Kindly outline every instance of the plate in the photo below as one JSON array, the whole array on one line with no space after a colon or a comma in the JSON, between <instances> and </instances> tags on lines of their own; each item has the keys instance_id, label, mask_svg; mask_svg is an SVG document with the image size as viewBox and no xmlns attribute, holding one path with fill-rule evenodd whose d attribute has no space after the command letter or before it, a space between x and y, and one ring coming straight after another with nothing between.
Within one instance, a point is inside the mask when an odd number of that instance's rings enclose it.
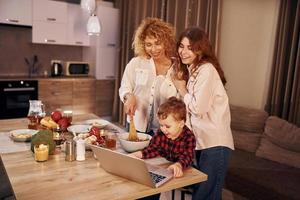
<instances>
[{"instance_id":1,"label":"plate","mask_svg":"<svg viewBox=\"0 0 300 200\"><path fill-rule=\"evenodd\" d=\"M18 130L14 130L10 131L10 135L11 139L17 142L27 142L31 141L31 139L32 135L36 134L38 131L39 130L27 129L16 129Z\"/></svg>"},{"instance_id":2,"label":"plate","mask_svg":"<svg viewBox=\"0 0 300 200\"><path fill-rule=\"evenodd\" d=\"M92 126L88 125L84 124L85 125L72 125L67 128L67 129L69 132L78 134L81 133L85 133L89 132L89 131L91 127Z\"/></svg>"},{"instance_id":3,"label":"plate","mask_svg":"<svg viewBox=\"0 0 300 200\"><path fill-rule=\"evenodd\" d=\"M92 119L84 121L84 125L85 124L98 127L98 128L102 128L109 124L110 122L106 120L100 119Z\"/></svg>"}]
</instances>

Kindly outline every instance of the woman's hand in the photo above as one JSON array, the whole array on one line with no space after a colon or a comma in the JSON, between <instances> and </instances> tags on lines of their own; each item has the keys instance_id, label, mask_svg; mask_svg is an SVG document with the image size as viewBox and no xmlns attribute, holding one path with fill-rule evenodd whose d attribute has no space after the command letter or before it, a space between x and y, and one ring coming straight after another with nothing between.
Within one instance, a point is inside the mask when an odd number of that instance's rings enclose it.
<instances>
[{"instance_id":1,"label":"woman's hand","mask_svg":"<svg viewBox=\"0 0 300 200\"><path fill-rule=\"evenodd\" d=\"M186 88L186 81L184 80L179 80L175 77L173 75L172 80L172 81L174 85L178 91L181 96L184 97L188 92Z\"/></svg>"},{"instance_id":2,"label":"woman's hand","mask_svg":"<svg viewBox=\"0 0 300 200\"><path fill-rule=\"evenodd\" d=\"M126 97L126 99L124 103L124 107L125 113L129 115L131 117L133 117L135 113L136 109L137 103L136 97L132 94L127 94Z\"/></svg>"},{"instance_id":3,"label":"woman's hand","mask_svg":"<svg viewBox=\"0 0 300 200\"><path fill-rule=\"evenodd\" d=\"M183 173L181 164L178 162L177 162L173 164L168 167L168 169L173 171L173 176L175 177L179 177L183 176Z\"/></svg>"}]
</instances>

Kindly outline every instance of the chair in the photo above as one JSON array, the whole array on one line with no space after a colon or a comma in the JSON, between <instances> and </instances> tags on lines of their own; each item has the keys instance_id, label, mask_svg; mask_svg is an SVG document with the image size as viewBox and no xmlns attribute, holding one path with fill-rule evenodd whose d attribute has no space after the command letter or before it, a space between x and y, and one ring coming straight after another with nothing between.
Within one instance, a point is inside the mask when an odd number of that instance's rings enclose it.
<instances>
[{"instance_id":1,"label":"chair","mask_svg":"<svg viewBox=\"0 0 300 200\"><path fill-rule=\"evenodd\" d=\"M185 195L187 194L192 195L193 191L193 190L192 186L187 186L185 187L176 189L180 191L180 198L181 200L185 200ZM172 190L172 200L175 200L175 190Z\"/></svg>"}]
</instances>

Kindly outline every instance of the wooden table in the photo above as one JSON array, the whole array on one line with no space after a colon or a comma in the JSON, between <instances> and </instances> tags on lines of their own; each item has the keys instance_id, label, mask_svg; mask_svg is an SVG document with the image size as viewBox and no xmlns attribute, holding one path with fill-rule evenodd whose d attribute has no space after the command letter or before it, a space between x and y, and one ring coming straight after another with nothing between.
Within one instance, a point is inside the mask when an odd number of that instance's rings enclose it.
<instances>
[{"instance_id":1,"label":"wooden table","mask_svg":"<svg viewBox=\"0 0 300 200\"><path fill-rule=\"evenodd\" d=\"M17 199L28 199L32 200L37 199L110 199L135 199L166 191L207 180L207 176L194 168L190 168L185 171L183 177L173 179L162 186L156 189L151 188L108 173L101 168L99 163L94 158L92 152L87 151L85 161L77 161L69 162L65 161L65 155L62 153L50 156L48 161L40 163L34 161L33 153L28 150L10 153L1 153L2 160ZM88 115L79 119L81 120L86 119L96 118L95 115ZM121 163L115 163L120 165L121 168Z\"/></svg>"}]
</instances>

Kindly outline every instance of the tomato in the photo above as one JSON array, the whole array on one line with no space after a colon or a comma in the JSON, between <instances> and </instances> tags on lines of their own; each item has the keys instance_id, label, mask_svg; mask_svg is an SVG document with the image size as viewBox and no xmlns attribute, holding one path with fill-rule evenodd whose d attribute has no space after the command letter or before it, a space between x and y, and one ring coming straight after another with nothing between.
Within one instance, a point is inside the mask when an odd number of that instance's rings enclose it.
<instances>
[{"instance_id":1,"label":"tomato","mask_svg":"<svg viewBox=\"0 0 300 200\"><path fill-rule=\"evenodd\" d=\"M93 135L97 137L97 141L98 140L101 138L100 135L100 129L94 126L92 126L89 132L89 135L92 136Z\"/></svg>"}]
</instances>

